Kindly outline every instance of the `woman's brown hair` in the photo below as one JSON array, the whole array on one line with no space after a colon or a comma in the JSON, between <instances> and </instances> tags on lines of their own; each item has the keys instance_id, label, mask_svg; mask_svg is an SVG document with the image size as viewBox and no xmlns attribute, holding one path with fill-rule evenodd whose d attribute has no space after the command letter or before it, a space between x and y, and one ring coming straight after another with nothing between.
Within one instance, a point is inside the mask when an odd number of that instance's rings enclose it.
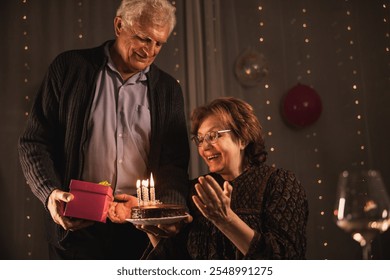
<instances>
[{"instance_id":1,"label":"woman's brown hair","mask_svg":"<svg viewBox=\"0 0 390 280\"><path fill-rule=\"evenodd\" d=\"M191 133L196 136L200 126L204 119L210 116L215 116L219 118L225 129L231 129L234 141L238 142L239 139L246 144L244 158L244 166L246 167L259 164L266 161L267 155L264 140L262 136L262 128L255 114L252 106L246 102L237 98L231 97L222 97L216 99L205 105L194 109L191 116Z\"/></svg>"}]
</instances>

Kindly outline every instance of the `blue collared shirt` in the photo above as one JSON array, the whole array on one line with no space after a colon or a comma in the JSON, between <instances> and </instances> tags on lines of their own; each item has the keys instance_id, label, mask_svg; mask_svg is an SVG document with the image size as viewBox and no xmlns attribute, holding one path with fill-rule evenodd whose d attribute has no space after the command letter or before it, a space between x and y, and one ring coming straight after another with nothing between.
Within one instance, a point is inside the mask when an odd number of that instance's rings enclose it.
<instances>
[{"instance_id":1,"label":"blue collared shirt","mask_svg":"<svg viewBox=\"0 0 390 280\"><path fill-rule=\"evenodd\" d=\"M112 61L109 52L109 45L105 45L105 52L108 57L108 62L106 66L98 75L95 94L91 110L90 119L88 125L88 133L90 137L85 152L85 163L82 175L82 180L93 182L109 181L116 193L136 194L136 180L146 178L147 162L150 147L151 125L150 112L147 94L147 78L145 74L149 71L149 67L133 76L126 81L123 80Z\"/></svg>"}]
</instances>

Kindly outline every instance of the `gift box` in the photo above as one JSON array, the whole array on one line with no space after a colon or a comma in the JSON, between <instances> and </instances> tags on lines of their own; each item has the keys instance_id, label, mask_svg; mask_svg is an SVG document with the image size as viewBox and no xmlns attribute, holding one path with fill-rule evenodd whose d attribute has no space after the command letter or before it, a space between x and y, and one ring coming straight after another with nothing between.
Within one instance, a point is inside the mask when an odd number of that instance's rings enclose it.
<instances>
[{"instance_id":1,"label":"gift box","mask_svg":"<svg viewBox=\"0 0 390 280\"><path fill-rule=\"evenodd\" d=\"M70 188L70 193L74 194L74 199L66 204L64 212L64 216L96 221L104 223L106 222L107 215L110 202L113 201L113 191L111 187L106 185L76 180L71 180L69 188Z\"/></svg>"}]
</instances>

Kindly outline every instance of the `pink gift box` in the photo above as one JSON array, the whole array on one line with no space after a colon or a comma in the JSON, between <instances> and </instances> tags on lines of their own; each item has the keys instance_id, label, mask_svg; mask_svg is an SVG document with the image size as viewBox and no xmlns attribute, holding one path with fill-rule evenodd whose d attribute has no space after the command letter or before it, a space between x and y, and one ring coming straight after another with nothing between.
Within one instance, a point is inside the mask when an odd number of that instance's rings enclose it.
<instances>
[{"instance_id":1,"label":"pink gift box","mask_svg":"<svg viewBox=\"0 0 390 280\"><path fill-rule=\"evenodd\" d=\"M107 218L108 208L110 203L113 199L113 191L111 187L100 184L76 180L71 180L70 185L70 193L74 194L74 199L66 204L64 216L73 217L83 219L96 221L105 223Z\"/></svg>"}]
</instances>

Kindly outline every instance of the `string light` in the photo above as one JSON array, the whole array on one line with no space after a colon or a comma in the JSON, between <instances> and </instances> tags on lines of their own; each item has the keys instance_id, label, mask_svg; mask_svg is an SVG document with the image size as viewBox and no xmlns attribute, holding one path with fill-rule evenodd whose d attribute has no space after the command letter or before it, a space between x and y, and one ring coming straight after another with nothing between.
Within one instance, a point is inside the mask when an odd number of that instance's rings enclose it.
<instances>
[{"instance_id":1,"label":"string light","mask_svg":"<svg viewBox=\"0 0 390 280\"><path fill-rule=\"evenodd\" d=\"M309 51L311 46L311 41L309 33L310 29L310 24L308 23L307 16L308 12L307 8L303 7L301 10L301 14L299 18L302 20L301 26L300 30L302 34L304 45L306 52L305 56L305 60L297 62L298 71L298 73L301 73L297 78L298 81L302 80L305 76L309 81L312 70L308 67L311 57L311 55ZM294 19L293 23L295 24L296 22Z\"/></svg>"},{"instance_id":2,"label":"string light","mask_svg":"<svg viewBox=\"0 0 390 280\"><path fill-rule=\"evenodd\" d=\"M389 17L390 13L390 3L384 3L382 4L383 12L383 24L385 24L385 30L386 30L384 35L385 37L386 44L384 49L385 53L384 53L386 57L389 57L390 51L390 27L389 23L390 23ZM390 61L388 64L388 65L390 69ZM389 78L390 80L390 75Z\"/></svg>"},{"instance_id":3,"label":"string light","mask_svg":"<svg viewBox=\"0 0 390 280\"><path fill-rule=\"evenodd\" d=\"M352 69L351 84L351 90L352 102L354 113L356 121L356 134L358 138L356 150L356 157L357 158L353 159L352 165L356 165L365 166L366 162L364 159L365 157L365 152L366 148L364 136L363 132L362 134L364 122L364 117L361 99L362 95L361 88L363 87L359 85L358 75L358 63L355 58L353 54L356 53L355 38L356 36L354 32L355 28L353 26L353 14L351 10L351 3L347 0L345 0L345 7L346 11L345 13L347 21L345 28L346 36L346 49L349 53L346 54L349 61L350 67Z\"/></svg>"},{"instance_id":4,"label":"string light","mask_svg":"<svg viewBox=\"0 0 390 280\"><path fill-rule=\"evenodd\" d=\"M77 33L77 37L79 40L83 40L85 36L84 37L83 25L83 21L82 17L83 13L83 2L84 1L80 0L77 2L77 6L78 16L79 14L77 21L78 29Z\"/></svg>"},{"instance_id":5,"label":"string light","mask_svg":"<svg viewBox=\"0 0 390 280\"><path fill-rule=\"evenodd\" d=\"M179 61L179 56L180 52L179 51L179 47L175 46L173 51L172 56L176 58L176 62L172 64L174 65L173 72L178 72L181 70L181 66L179 62L178 63L177 61ZM172 32L172 39L169 40L172 40L176 45L178 42L178 34L176 29L175 28ZM176 5L176 1L171 1L171 4L177 9ZM177 81L180 83L180 82L179 78Z\"/></svg>"},{"instance_id":6,"label":"string light","mask_svg":"<svg viewBox=\"0 0 390 280\"><path fill-rule=\"evenodd\" d=\"M318 213L315 219L318 224L317 229L320 231L316 234L319 244L324 250L323 254L326 256L327 253L326 248L330 245L326 231L325 233L326 228L325 224L327 219L330 214L326 206L325 191L324 189L327 182L322 175L323 174L320 162L320 147L318 147L319 140L317 140L319 136L315 126L306 129L309 131L306 134L305 140L307 143L307 147L311 147L308 151L310 158L314 161L311 165L313 169L310 172L312 179L310 180L311 184L305 186L309 188L312 187L318 198L316 205L316 209L314 213ZM302 58L296 62L297 72L297 82L307 84L311 87L315 87L311 83L313 74L315 74L315 69L312 68L312 40L311 32L313 28L312 24L309 20L310 16L310 9L308 9L305 3L303 3L296 19L290 20L291 24L295 26L300 36L297 42L301 42L301 47L304 52Z\"/></svg>"},{"instance_id":7,"label":"string light","mask_svg":"<svg viewBox=\"0 0 390 280\"><path fill-rule=\"evenodd\" d=\"M259 35L258 42L260 46L260 49L265 47L266 39L264 33L264 29L266 26L264 19L264 13L266 10L261 0L257 8L259 15L259 24L258 22L259 30ZM270 144L268 151L271 154L277 151L277 147L272 142L271 138L274 134L271 129L273 127L271 123L272 119L273 119L270 113L268 113L266 117L267 125L265 125L266 130L265 134L268 138L266 142ZM264 86L263 90L262 95L266 96L265 101L265 112L270 112L273 104L268 96L271 88L270 82L267 77L268 76L263 77ZM271 163L271 166L276 167L276 163Z\"/></svg>"},{"instance_id":8,"label":"string light","mask_svg":"<svg viewBox=\"0 0 390 280\"><path fill-rule=\"evenodd\" d=\"M21 32L22 40L21 39L22 45L21 50L24 61L22 66L23 72L22 70L23 75L22 80L23 90L24 94L22 94L24 102L24 114L25 119L28 117L30 108L30 100L29 91L31 76L31 70L30 66L31 58L30 52L31 52L30 42L29 21L30 21L29 4L28 0L21 0L21 17L22 34ZM33 238L32 232L33 230L31 220L32 216L28 214L25 220L24 235L26 239L24 242L25 243L26 257L31 259L33 255L32 249L33 247ZM26 213L31 213L31 192L26 182L25 189L25 196L26 194L25 205Z\"/></svg>"}]
</instances>

